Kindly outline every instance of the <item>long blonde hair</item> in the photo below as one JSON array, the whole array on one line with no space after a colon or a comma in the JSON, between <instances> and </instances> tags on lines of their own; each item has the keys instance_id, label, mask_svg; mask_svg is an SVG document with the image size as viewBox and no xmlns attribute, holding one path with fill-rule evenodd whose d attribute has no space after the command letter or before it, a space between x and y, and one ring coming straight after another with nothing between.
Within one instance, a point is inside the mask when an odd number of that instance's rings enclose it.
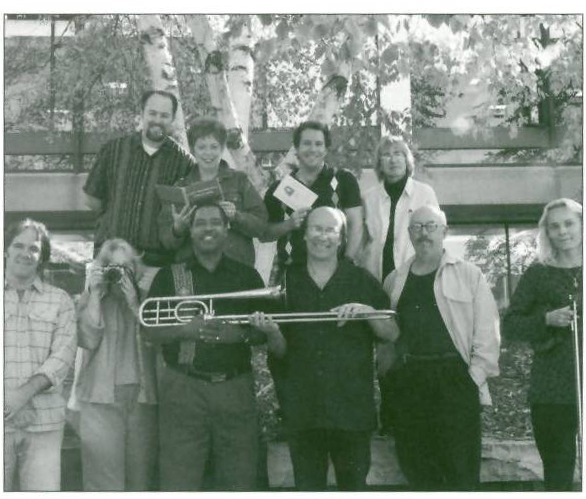
<instances>
[{"instance_id":1,"label":"long blonde hair","mask_svg":"<svg viewBox=\"0 0 586 499\"><path fill-rule=\"evenodd\" d=\"M396 145L402 152L405 158L406 164L406 172L407 176L412 176L415 168L415 163L413 155L408 145L401 137L389 136L385 136L380 139L375 151L375 158L374 169L379 179L383 180L383 175L381 171L381 156L383 151L387 150Z\"/></svg>"},{"instance_id":2,"label":"long blonde hair","mask_svg":"<svg viewBox=\"0 0 586 499\"><path fill-rule=\"evenodd\" d=\"M104 242L95 260L98 265L103 266L110 264L109 258L117 249L123 249L130 257L130 262L135 279L138 281L142 275L143 271L143 267L140 256L134 248L126 240L119 238L113 238L115 239L110 239Z\"/></svg>"},{"instance_id":3,"label":"long blonde hair","mask_svg":"<svg viewBox=\"0 0 586 499\"><path fill-rule=\"evenodd\" d=\"M548 218L550 211L556 208L564 207L577 215L582 224L582 213L583 209L581 204L569 198L560 198L550 202L545 206L541 217L538 224L537 247L537 257L538 261L545 264L549 264L555 261L556 257L556 252L552 245L547 229Z\"/></svg>"}]
</instances>

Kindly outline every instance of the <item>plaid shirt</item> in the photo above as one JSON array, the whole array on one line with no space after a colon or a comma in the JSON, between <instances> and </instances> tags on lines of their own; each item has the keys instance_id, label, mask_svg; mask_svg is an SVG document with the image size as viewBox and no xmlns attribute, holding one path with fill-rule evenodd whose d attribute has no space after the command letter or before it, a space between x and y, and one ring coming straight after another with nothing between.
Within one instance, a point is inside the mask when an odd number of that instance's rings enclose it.
<instances>
[{"instance_id":1,"label":"plaid shirt","mask_svg":"<svg viewBox=\"0 0 586 499\"><path fill-rule=\"evenodd\" d=\"M100 246L105 240L116 237L122 238L140 251L165 253L165 249L159 240L157 216L162 206L156 194L155 184L171 185L189 173L196 163L194 158L170 138L166 139L161 146L154 154L150 155L144 150L140 133L130 135L112 140L103 146L87 179L83 190L88 194L102 201L102 208L95 237L95 247Z\"/></svg>"},{"instance_id":2,"label":"plaid shirt","mask_svg":"<svg viewBox=\"0 0 586 499\"><path fill-rule=\"evenodd\" d=\"M72 301L65 291L45 283L38 276L20 300L17 290L5 280L4 355L4 389L17 389L35 375L45 375L52 384L50 388L34 396L29 403L21 411L29 411L27 431L35 432L57 430L63 426L65 419L65 402L60 386L74 361L77 344L76 325L74 306ZM5 431L14 430L9 425L5 425Z\"/></svg>"}]
</instances>

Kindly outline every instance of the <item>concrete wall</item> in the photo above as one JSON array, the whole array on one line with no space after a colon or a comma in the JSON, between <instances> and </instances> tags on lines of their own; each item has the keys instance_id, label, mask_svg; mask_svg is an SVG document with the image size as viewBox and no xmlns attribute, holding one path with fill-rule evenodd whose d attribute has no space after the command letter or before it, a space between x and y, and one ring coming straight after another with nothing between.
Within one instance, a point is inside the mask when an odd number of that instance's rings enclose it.
<instances>
[{"instance_id":1,"label":"concrete wall","mask_svg":"<svg viewBox=\"0 0 586 499\"><path fill-rule=\"evenodd\" d=\"M581 198L582 180L582 168L578 166L536 166L530 167L500 166L481 166L447 167L433 166L418 173L418 177L434 187L441 204L458 205L497 205L542 204L559 197ZM82 188L88 174L60 173L10 173L5 176L5 209L9 212L62 211L85 211ZM373 170L365 170L360 182L363 191L376 183Z\"/></svg>"}]
</instances>

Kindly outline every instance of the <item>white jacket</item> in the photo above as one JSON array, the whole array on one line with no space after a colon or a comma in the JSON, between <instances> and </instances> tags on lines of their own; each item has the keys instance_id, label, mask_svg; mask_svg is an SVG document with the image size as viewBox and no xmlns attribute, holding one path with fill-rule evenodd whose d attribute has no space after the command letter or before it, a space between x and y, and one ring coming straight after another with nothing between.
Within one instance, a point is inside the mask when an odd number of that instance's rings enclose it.
<instances>
[{"instance_id":1,"label":"white jacket","mask_svg":"<svg viewBox=\"0 0 586 499\"><path fill-rule=\"evenodd\" d=\"M439 311L456 349L468 365L470 376L478 386L481 404L490 406L491 400L488 389L487 378L499 375L500 331L500 322L498 310L491 290L481 270L476 266L452 255L445 250L434 283L434 294ZM392 272L385 280L383 287L390 297L391 308L396 309L413 261L414 257Z\"/></svg>"},{"instance_id":2,"label":"white jacket","mask_svg":"<svg viewBox=\"0 0 586 499\"><path fill-rule=\"evenodd\" d=\"M378 280L382 282L382 256L388 230L391 200L381 180L377 185L366 192L363 196L363 203L367 238L364 248L358 258L358 263L374 275ZM414 250L409 237L408 230L409 219L412 212L425 205L431 204L440 207L434 191L429 185L409 177L395 209L394 240L393 254L395 267L398 268L414 255Z\"/></svg>"}]
</instances>

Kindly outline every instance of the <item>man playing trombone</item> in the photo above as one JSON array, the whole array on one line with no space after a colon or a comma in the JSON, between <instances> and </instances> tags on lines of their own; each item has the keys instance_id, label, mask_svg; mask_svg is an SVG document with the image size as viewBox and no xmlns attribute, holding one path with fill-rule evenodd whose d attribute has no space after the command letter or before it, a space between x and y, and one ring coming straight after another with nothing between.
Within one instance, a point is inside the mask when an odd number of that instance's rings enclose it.
<instances>
[{"instance_id":1,"label":"man playing trombone","mask_svg":"<svg viewBox=\"0 0 586 499\"><path fill-rule=\"evenodd\" d=\"M202 490L205 464L212 457L216 490L253 490L256 485L258 442L258 432L254 385L251 369L250 345L266 341L265 335L247 325L236 325L217 320L208 320L197 314L191 321L181 325L158 325L143 328L147 339L161 345L166 365L160 384L160 469L162 490ZM228 236L229 220L220 205L200 205L194 210L190 233L193 255L188 262L163 268L155 277L148 297L173 297L180 295L221 294L261 288L265 285L257 271L222 254ZM219 313L234 312L248 314L253 310L247 299L217 300L214 305ZM171 308L170 302L162 298L160 303L152 307L157 319L160 308ZM161 324L170 316L174 316L175 310L161 314Z\"/></svg>"},{"instance_id":2,"label":"man playing trombone","mask_svg":"<svg viewBox=\"0 0 586 499\"><path fill-rule=\"evenodd\" d=\"M392 341L395 330L392 319L373 318L377 309L388 309L388 299L381 286L368 272L343 259L346 236L346 220L342 211L328 207L318 207L309 214L304 229L304 238L307 249L306 265L290 267L286 272L287 296L287 312L314 313L321 317L323 311L332 311L335 321L323 320L307 323L278 324L269 316L259 312L252 317L250 322L267 334L269 352L273 355L273 373L286 424L296 487L305 491L325 490L327 485L328 458L332 458L338 487L342 490L364 490L370 463L370 436L376 425L373 378L373 344L375 340ZM359 317L368 320L353 320Z\"/></svg>"}]
</instances>

